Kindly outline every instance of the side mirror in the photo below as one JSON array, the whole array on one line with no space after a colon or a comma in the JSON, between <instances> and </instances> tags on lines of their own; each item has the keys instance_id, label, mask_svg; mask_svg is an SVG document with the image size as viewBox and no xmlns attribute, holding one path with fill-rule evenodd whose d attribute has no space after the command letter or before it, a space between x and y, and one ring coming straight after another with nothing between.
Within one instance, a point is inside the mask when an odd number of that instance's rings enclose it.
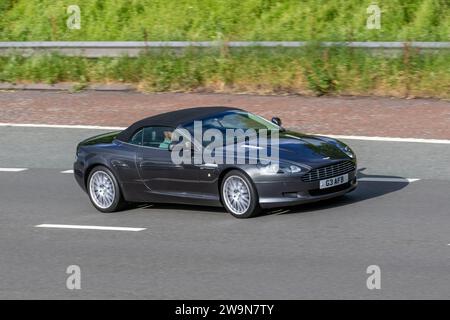
<instances>
[{"instance_id":1,"label":"side mirror","mask_svg":"<svg viewBox=\"0 0 450 320\"><path fill-rule=\"evenodd\" d=\"M273 117L271 120L271 122L281 127L282 126L282 122L280 118L278 117Z\"/></svg>"}]
</instances>

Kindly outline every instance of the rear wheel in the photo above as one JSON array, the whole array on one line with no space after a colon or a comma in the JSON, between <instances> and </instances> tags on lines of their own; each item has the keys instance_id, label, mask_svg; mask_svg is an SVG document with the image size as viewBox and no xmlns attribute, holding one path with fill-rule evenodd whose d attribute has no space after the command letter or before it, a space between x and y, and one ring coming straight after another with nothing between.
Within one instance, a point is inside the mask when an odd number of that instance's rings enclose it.
<instances>
[{"instance_id":1,"label":"rear wheel","mask_svg":"<svg viewBox=\"0 0 450 320\"><path fill-rule=\"evenodd\" d=\"M221 185L221 195L223 204L227 211L235 217L238 218L249 218L258 215L261 210L259 204L258 196L256 190L251 181L245 174L237 170L233 170L226 174Z\"/></svg>"},{"instance_id":2,"label":"rear wheel","mask_svg":"<svg viewBox=\"0 0 450 320\"><path fill-rule=\"evenodd\" d=\"M97 166L90 172L87 183L88 194L92 203L97 210L107 213L122 210L124 203L118 183L112 172L108 168L101 166Z\"/></svg>"}]
</instances>

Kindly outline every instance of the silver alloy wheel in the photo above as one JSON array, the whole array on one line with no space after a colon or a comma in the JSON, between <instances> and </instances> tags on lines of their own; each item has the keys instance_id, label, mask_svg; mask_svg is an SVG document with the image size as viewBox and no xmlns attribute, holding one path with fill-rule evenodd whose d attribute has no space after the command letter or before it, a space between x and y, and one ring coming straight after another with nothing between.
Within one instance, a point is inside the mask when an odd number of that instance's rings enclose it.
<instances>
[{"instance_id":1,"label":"silver alloy wheel","mask_svg":"<svg viewBox=\"0 0 450 320\"><path fill-rule=\"evenodd\" d=\"M96 171L91 177L89 183L89 188L91 197L95 204L99 207L103 209L107 209L113 204L115 197L115 187L111 177L107 173L103 171Z\"/></svg>"},{"instance_id":2,"label":"silver alloy wheel","mask_svg":"<svg viewBox=\"0 0 450 320\"><path fill-rule=\"evenodd\" d=\"M251 204L251 196L249 187L244 179L238 176L229 176L225 181L223 185L223 198L227 206L234 214L239 215L243 214L247 211Z\"/></svg>"}]
</instances>

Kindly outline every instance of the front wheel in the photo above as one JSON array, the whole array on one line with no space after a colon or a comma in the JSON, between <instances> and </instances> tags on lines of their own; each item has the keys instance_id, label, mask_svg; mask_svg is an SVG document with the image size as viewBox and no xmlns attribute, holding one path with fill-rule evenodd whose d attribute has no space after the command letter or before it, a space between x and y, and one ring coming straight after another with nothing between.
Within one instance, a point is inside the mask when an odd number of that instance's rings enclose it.
<instances>
[{"instance_id":1,"label":"front wheel","mask_svg":"<svg viewBox=\"0 0 450 320\"><path fill-rule=\"evenodd\" d=\"M237 218L249 218L258 215L261 210L259 204L258 196L256 190L251 181L245 174L237 170L233 170L226 174L221 185L221 194L223 205L230 214Z\"/></svg>"},{"instance_id":2,"label":"front wheel","mask_svg":"<svg viewBox=\"0 0 450 320\"><path fill-rule=\"evenodd\" d=\"M124 203L118 183L112 172L104 166L98 166L91 171L88 178L87 187L89 196L92 203L97 210L107 213L122 210Z\"/></svg>"}]
</instances>

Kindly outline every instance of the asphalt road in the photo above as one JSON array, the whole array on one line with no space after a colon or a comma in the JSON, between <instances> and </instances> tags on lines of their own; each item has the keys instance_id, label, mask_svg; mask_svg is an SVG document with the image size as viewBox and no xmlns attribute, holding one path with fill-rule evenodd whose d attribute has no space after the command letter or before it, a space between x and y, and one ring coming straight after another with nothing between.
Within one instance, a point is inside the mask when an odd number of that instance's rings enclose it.
<instances>
[{"instance_id":1,"label":"asphalt road","mask_svg":"<svg viewBox=\"0 0 450 320\"><path fill-rule=\"evenodd\" d=\"M0 299L26 298L31 299L61 298L66 299L118 298L177 299L430 299L450 299L450 145L356 140L347 141L358 154L361 177L365 178L356 191L341 199L270 212L255 219L239 220L228 215L224 210L189 206L159 205L136 208L121 213L101 214L94 209L71 175L60 171L71 169L77 142L102 131L96 130L1 127L0 132L0 168L29 168L21 172L0 172ZM35 228L41 224L89 225L147 228L140 232ZM77 264L81 270L81 290L69 290L66 286L66 267ZM366 286L368 265L378 265L381 270L381 290L369 290ZM379 178L418 178L415 182L375 181Z\"/></svg>"}]
</instances>

